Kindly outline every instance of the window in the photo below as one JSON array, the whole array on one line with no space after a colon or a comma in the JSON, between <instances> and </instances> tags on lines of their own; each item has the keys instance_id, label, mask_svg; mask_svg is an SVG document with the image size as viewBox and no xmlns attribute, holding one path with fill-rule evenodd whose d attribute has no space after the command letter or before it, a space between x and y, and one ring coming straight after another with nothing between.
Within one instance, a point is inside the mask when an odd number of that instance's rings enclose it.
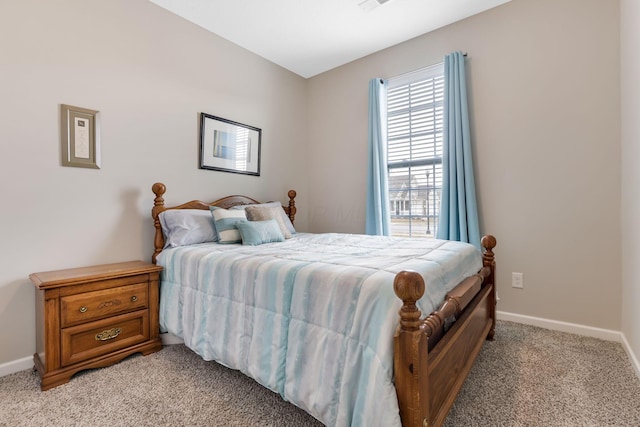
<instances>
[{"instance_id":1,"label":"window","mask_svg":"<svg viewBox=\"0 0 640 427\"><path fill-rule=\"evenodd\" d=\"M387 127L389 194L391 221L391 232L392 236L427 237L434 237L437 226L442 185L443 132L444 90L444 67L442 63L388 80L387 98Z\"/></svg>"}]
</instances>

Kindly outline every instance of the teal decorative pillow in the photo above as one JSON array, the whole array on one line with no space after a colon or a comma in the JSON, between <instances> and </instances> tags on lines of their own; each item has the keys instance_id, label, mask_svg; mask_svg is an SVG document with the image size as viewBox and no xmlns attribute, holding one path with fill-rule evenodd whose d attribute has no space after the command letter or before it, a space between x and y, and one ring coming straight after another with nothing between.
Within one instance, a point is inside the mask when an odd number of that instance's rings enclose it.
<instances>
[{"instance_id":1,"label":"teal decorative pillow","mask_svg":"<svg viewBox=\"0 0 640 427\"><path fill-rule=\"evenodd\" d=\"M266 243L283 242L285 239L276 220L271 219L266 221L252 221L238 222L236 225L239 230L242 240L242 245L260 245Z\"/></svg>"},{"instance_id":2,"label":"teal decorative pillow","mask_svg":"<svg viewBox=\"0 0 640 427\"><path fill-rule=\"evenodd\" d=\"M243 240L237 227L238 223L247 222L246 214L244 210L229 210L211 206L210 208L217 234L218 234L219 242L224 244L231 243L238 243Z\"/></svg>"}]
</instances>

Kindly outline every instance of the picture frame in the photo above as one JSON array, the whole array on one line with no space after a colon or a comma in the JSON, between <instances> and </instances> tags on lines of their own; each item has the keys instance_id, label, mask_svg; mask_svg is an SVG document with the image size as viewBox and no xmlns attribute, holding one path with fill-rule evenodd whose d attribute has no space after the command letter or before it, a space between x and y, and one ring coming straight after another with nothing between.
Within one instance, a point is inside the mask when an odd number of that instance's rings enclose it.
<instances>
[{"instance_id":1,"label":"picture frame","mask_svg":"<svg viewBox=\"0 0 640 427\"><path fill-rule=\"evenodd\" d=\"M99 111L63 104L61 104L60 116L61 138L62 165L65 166L100 169L100 115Z\"/></svg>"},{"instance_id":2,"label":"picture frame","mask_svg":"<svg viewBox=\"0 0 640 427\"><path fill-rule=\"evenodd\" d=\"M201 112L199 168L218 171L260 176L261 129Z\"/></svg>"}]
</instances>

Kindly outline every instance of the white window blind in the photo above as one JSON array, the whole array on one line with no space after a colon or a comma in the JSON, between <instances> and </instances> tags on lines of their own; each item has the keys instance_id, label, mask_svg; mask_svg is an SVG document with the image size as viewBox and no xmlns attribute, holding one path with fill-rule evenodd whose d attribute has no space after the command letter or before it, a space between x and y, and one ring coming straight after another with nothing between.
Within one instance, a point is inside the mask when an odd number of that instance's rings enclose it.
<instances>
[{"instance_id":1,"label":"white window blind","mask_svg":"<svg viewBox=\"0 0 640 427\"><path fill-rule=\"evenodd\" d=\"M387 97L387 125L389 193L391 220L391 234L395 236L426 237L433 237L436 230L442 184L444 79L444 68L443 63L389 79Z\"/></svg>"}]
</instances>

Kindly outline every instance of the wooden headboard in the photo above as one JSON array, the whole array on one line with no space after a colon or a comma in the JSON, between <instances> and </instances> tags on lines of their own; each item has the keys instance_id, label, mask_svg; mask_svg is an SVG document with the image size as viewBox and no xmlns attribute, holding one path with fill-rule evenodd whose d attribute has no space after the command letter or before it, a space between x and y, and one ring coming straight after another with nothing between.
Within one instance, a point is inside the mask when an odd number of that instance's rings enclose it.
<instances>
[{"instance_id":1,"label":"wooden headboard","mask_svg":"<svg viewBox=\"0 0 640 427\"><path fill-rule=\"evenodd\" d=\"M157 256L162 250L165 244L164 237L159 219L159 214L164 211L174 209L196 209L209 210L209 206L215 206L226 209L239 205L256 204L261 202L246 196L238 195L227 196L209 203L206 203L198 200L194 200L175 206L169 207L165 206L163 196L166 191L166 186L162 183L156 183L152 185L152 190L155 195L154 206L152 209L152 216L155 228L154 245L155 249L152 257L152 261L155 265ZM288 194L289 199L288 206L282 207L293 224L297 210L295 204L296 191L289 189Z\"/></svg>"}]
</instances>

